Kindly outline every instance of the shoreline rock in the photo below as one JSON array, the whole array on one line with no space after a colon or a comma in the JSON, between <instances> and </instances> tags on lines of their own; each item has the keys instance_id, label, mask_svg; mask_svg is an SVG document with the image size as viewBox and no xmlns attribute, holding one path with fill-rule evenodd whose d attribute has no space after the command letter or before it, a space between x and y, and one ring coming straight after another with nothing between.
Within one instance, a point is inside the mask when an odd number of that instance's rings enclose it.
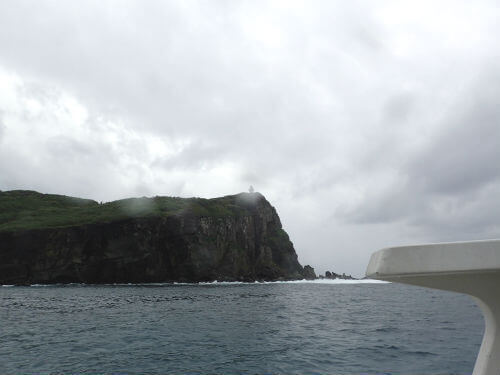
<instances>
[{"instance_id":1,"label":"shoreline rock","mask_svg":"<svg viewBox=\"0 0 500 375\"><path fill-rule=\"evenodd\" d=\"M260 193L242 193L236 195L208 200L198 200L200 205L217 205L225 214L207 214L195 207L182 210L168 215L134 216L103 222L66 226L19 230L0 230L0 284L24 285L29 284L77 283L96 284L174 282L243 281L265 281L292 280L315 277L312 267L300 265L293 245L283 228L275 209ZM148 199L148 204L154 204L154 198L141 198ZM105 205L96 205L97 209Z\"/></svg>"},{"instance_id":2,"label":"shoreline rock","mask_svg":"<svg viewBox=\"0 0 500 375\"><path fill-rule=\"evenodd\" d=\"M318 279L334 279L353 280L358 280L355 278L350 275L346 275L345 273L339 274L330 271L326 271L324 277L323 275L319 275Z\"/></svg>"}]
</instances>

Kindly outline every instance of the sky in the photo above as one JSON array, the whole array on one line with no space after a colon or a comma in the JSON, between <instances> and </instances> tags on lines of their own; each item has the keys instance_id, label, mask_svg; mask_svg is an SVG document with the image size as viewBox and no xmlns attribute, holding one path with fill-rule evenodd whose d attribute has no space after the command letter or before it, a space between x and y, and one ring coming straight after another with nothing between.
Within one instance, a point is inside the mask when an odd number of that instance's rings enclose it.
<instances>
[{"instance_id":1,"label":"sky","mask_svg":"<svg viewBox=\"0 0 500 375\"><path fill-rule=\"evenodd\" d=\"M188 1L37 1L7 0L0 2L0 190L26 189L107 201L136 196L216 197L246 191L251 184L274 205L303 265L311 264L318 274L331 271L363 276L371 253L385 247L419 243L499 238L500 234L500 7L493 1L246 1L241 0Z\"/></svg>"}]
</instances>

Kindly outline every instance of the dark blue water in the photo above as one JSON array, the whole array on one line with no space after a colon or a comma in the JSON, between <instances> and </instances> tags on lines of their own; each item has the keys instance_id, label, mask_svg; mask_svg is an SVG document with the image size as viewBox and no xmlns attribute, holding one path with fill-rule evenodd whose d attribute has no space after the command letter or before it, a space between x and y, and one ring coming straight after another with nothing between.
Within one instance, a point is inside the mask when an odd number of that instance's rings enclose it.
<instances>
[{"instance_id":1,"label":"dark blue water","mask_svg":"<svg viewBox=\"0 0 500 375\"><path fill-rule=\"evenodd\" d=\"M484 324L479 310L470 298L461 295L393 284L281 284L131 286L0 287L0 374L340 374L388 373L393 374L462 374L471 373L480 343Z\"/></svg>"}]
</instances>

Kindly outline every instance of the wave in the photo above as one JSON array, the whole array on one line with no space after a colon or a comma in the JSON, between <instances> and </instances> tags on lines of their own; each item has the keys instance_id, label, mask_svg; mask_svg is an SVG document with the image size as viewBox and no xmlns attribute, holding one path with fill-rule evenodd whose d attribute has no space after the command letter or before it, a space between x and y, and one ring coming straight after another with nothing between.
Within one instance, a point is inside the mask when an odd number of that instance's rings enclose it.
<instances>
[{"instance_id":1,"label":"wave","mask_svg":"<svg viewBox=\"0 0 500 375\"><path fill-rule=\"evenodd\" d=\"M385 284L389 282L379 280L369 279L356 279L352 280L346 279L323 279L307 280L302 280L282 281L262 282L269 284L279 283L294 284Z\"/></svg>"},{"instance_id":2,"label":"wave","mask_svg":"<svg viewBox=\"0 0 500 375\"><path fill-rule=\"evenodd\" d=\"M281 284L331 284L335 285L342 284L386 284L390 282L370 279L351 280L337 279L326 279L306 280L273 281L257 281L253 282L231 281L216 281L193 283L177 282L155 283L119 283L97 284L74 283L64 284L36 284L26 285L29 287L74 287L97 286L144 286L157 287L177 285L180 286L184 285L193 286L214 286L221 285L219 286L230 285L258 285ZM17 285L4 284L6 285L0 285L2 287L13 287Z\"/></svg>"}]
</instances>

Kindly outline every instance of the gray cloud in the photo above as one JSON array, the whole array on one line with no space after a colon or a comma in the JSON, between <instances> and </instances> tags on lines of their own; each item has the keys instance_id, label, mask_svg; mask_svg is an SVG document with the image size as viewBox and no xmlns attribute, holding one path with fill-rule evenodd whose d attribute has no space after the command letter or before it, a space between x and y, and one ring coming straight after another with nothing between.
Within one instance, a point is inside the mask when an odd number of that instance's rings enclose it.
<instances>
[{"instance_id":1,"label":"gray cloud","mask_svg":"<svg viewBox=\"0 0 500 375\"><path fill-rule=\"evenodd\" d=\"M73 160L87 157L92 151L88 145L77 140L66 136L54 136L47 139L47 151L51 154L56 158L64 158Z\"/></svg>"},{"instance_id":2,"label":"gray cloud","mask_svg":"<svg viewBox=\"0 0 500 375\"><path fill-rule=\"evenodd\" d=\"M2 140L5 130L5 125L3 123L1 113L0 111L0 142L1 144Z\"/></svg>"},{"instance_id":3,"label":"gray cloud","mask_svg":"<svg viewBox=\"0 0 500 375\"><path fill-rule=\"evenodd\" d=\"M384 120L391 122L396 122L403 123L411 116L411 112L413 108L414 104L414 96L410 93L402 93L396 95L388 100L385 105L384 112Z\"/></svg>"},{"instance_id":4,"label":"gray cloud","mask_svg":"<svg viewBox=\"0 0 500 375\"><path fill-rule=\"evenodd\" d=\"M366 224L371 223L406 222L432 239L443 240L469 239L499 236L500 208L495 197L500 188L500 166L496 161L500 159L500 110L498 106L498 71L490 71L465 89L463 93L447 110L446 116L437 126L441 131L407 162L401 163L398 173L399 177L394 183L377 194L369 194L359 205L338 210L337 214L351 222Z\"/></svg>"},{"instance_id":5,"label":"gray cloud","mask_svg":"<svg viewBox=\"0 0 500 375\"><path fill-rule=\"evenodd\" d=\"M500 93L496 86L500 83L497 74L492 74L480 81L476 87L472 87L456 105L451 108L450 118L445 121L443 133L425 150L421 156L410 165L410 173L414 182L417 183L418 176L421 176L420 183L425 191L441 194L459 194L465 191L483 186L498 179L500 175L500 165L494 161L500 156L500 109L496 100Z\"/></svg>"},{"instance_id":6,"label":"gray cloud","mask_svg":"<svg viewBox=\"0 0 500 375\"><path fill-rule=\"evenodd\" d=\"M221 145L210 145L199 140L197 140L187 145L178 153L170 157L165 157L154 160L152 164L152 168L160 168L169 170L178 169L191 169L198 170L215 165L226 158L228 153L227 149L219 147Z\"/></svg>"},{"instance_id":7,"label":"gray cloud","mask_svg":"<svg viewBox=\"0 0 500 375\"><path fill-rule=\"evenodd\" d=\"M370 253L378 247L418 241L499 235L497 206L493 198L499 189L498 70L495 66L500 49L495 36L500 32L493 1L440 3L335 1L301 2L223 2L91 1L77 3L18 1L0 5L0 190L23 188L106 200L145 195L215 196L239 192L252 184L275 204L303 263L311 263L321 271L327 268L361 274Z\"/></svg>"}]
</instances>

